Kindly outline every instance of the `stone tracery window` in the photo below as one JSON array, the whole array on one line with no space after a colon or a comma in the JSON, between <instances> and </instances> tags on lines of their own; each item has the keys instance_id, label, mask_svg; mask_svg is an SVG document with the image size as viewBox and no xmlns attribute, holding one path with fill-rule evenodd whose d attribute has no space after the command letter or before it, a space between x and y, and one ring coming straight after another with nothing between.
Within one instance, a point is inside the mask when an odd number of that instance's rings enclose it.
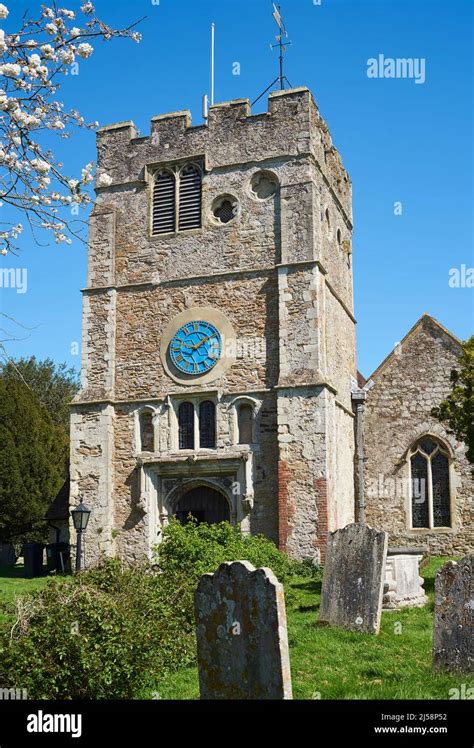
<instances>
[{"instance_id":1,"label":"stone tracery window","mask_svg":"<svg viewBox=\"0 0 474 748\"><path fill-rule=\"evenodd\" d=\"M411 518L411 528L416 529L432 529L438 527L451 527L450 490L450 477L449 473L450 465L449 454L446 448L437 440L429 436L424 436L411 449L409 454L411 478L410 484Z\"/></svg>"}]
</instances>

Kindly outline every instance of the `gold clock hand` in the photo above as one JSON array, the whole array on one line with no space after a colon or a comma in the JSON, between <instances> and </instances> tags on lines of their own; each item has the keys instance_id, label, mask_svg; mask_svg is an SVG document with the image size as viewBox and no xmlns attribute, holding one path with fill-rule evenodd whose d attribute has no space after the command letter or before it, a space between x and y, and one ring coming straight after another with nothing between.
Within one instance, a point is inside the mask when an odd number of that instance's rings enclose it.
<instances>
[{"instance_id":1,"label":"gold clock hand","mask_svg":"<svg viewBox=\"0 0 474 748\"><path fill-rule=\"evenodd\" d=\"M193 345L191 349L196 350L209 340L211 336L208 336L204 338L196 345Z\"/></svg>"}]
</instances>

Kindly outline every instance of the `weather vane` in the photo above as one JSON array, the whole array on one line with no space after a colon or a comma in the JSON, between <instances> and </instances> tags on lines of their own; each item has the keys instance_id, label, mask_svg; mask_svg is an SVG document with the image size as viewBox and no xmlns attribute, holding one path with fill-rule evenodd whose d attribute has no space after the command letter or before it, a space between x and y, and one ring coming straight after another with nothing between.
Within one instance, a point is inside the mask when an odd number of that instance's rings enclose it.
<instances>
[{"instance_id":1,"label":"weather vane","mask_svg":"<svg viewBox=\"0 0 474 748\"><path fill-rule=\"evenodd\" d=\"M291 41L288 40L288 33L285 27L281 13L281 5L276 5L275 2L272 2L273 17L278 27L278 33L275 38L276 38L277 44L270 44L270 48L272 49L279 48L279 62L280 68L279 75L260 95L252 104L252 105L258 102L275 84L279 82L281 91L285 89L285 80L291 88L290 82L284 73L284 57L287 47L291 45Z\"/></svg>"}]
</instances>

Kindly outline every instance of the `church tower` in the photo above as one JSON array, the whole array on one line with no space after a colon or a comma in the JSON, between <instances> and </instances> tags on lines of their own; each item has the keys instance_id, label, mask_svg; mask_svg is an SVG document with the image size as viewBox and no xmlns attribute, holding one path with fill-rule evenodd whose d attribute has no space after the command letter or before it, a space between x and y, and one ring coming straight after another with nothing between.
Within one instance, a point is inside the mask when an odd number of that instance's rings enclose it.
<instances>
[{"instance_id":1,"label":"church tower","mask_svg":"<svg viewBox=\"0 0 474 748\"><path fill-rule=\"evenodd\" d=\"M88 282L84 292L82 387L71 412L71 502L83 500L93 508L86 539L86 564L93 564L103 552L135 561L150 554L172 515L185 522L191 513L198 521L239 523L245 533L263 533L296 558L319 558L325 549L327 533L354 520L354 443L351 380L356 374L351 245L352 222L350 181L308 88L271 93L265 114L252 115L248 99L211 106L207 125L192 126L189 111L154 116L149 136L140 137L131 121L99 129L97 197L90 221Z\"/></svg>"}]
</instances>

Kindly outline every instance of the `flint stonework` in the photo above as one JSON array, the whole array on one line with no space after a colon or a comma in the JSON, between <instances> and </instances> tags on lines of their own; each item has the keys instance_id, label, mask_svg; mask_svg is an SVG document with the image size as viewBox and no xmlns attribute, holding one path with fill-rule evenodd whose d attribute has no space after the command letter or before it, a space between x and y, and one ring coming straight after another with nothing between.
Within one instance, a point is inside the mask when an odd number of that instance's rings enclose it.
<instances>
[{"instance_id":1,"label":"flint stonework","mask_svg":"<svg viewBox=\"0 0 474 748\"><path fill-rule=\"evenodd\" d=\"M435 671L443 671L472 673L474 669L474 580L473 576L474 554L470 554L457 563L449 560L437 573L435 581L435 599L433 645L433 666Z\"/></svg>"},{"instance_id":2,"label":"flint stonework","mask_svg":"<svg viewBox=\"0 0 474 748\"><path fill-rule=\"evenodd\" d=\"M199 677L201 699L291 699L292 695L285 608L283 587L269 568L256 569L247 561L222 563L214 574L205 574L201 579L195 593L195 607Z\"/></svg>"},{"instance_id":3,"label":"flint stonework","mask_svg":"<svg viewBox=\"0 0 474 748\"><path fill-rule=\"evenodd\" d=\"M329 534L322 589L319 621L349 630L375 634L379 634L388 540L387 533L378 531L364 524L352 524Z\"/></svg>"}]
</instances>

